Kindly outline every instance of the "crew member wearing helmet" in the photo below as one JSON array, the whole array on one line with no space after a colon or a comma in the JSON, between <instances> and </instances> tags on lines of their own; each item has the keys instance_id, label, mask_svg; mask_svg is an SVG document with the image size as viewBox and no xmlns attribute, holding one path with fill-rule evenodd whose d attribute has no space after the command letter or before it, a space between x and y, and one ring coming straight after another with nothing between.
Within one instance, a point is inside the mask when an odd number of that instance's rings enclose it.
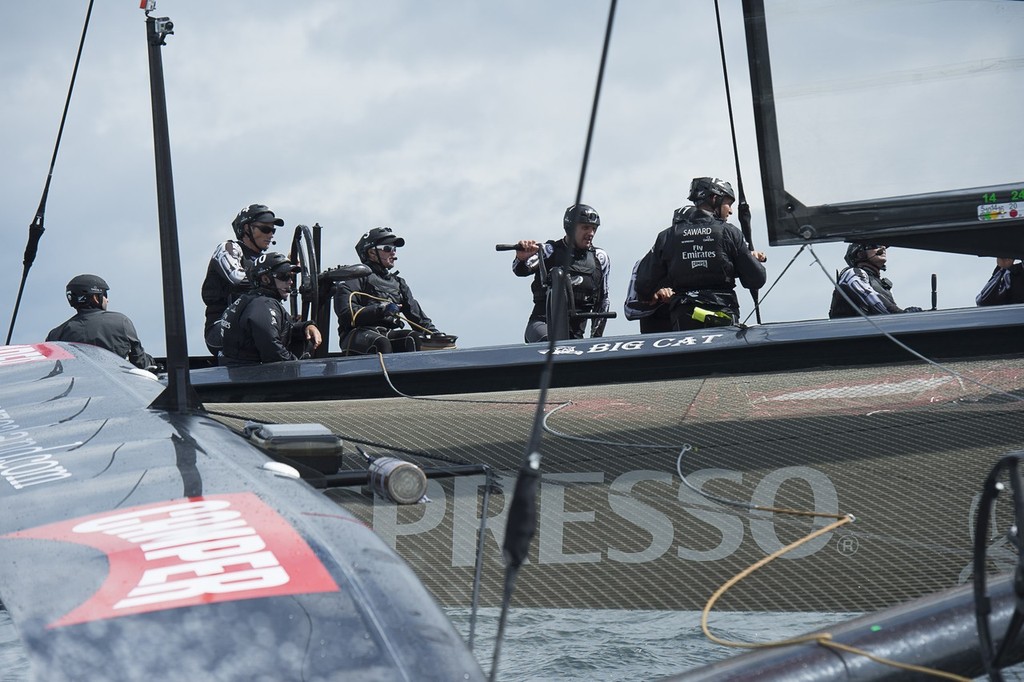
<instances>
[{"instance_id":1,"label":"crew member wearing helmet","mask_svg":"<svg viewBox=\"0 0 1024 682\"><path fill-rule=\"evenodd\" d=\"M418 349L416 339L422 334L441 334L424 312L414 297L406 281L393 269L397 258L397 249L405 245L405 240L387 227L376 227L363 234L357 242L355 249L361 261L370 268L370 273L361 277L339 282L334 289L334 307L339 323L339 336L341 349L345 355L356 355L414 351ZM413 329L404 329L403 317L410 323Z\"/></svg>"},{"instance_id":2,"label":"crew member wearing helmet","mask_svg":"<svg viewBox=\"0 0 1024 682\"><path fill-rule=\"evenodd\" d=\"M107 310L109 287L103 279L95 275L83 274L70 279L66 287L66 296L69 303L78 313L50 332L45 340L87 343L104 348L129 361L137 367L156 369L153 360L144 350L132 321L124 314Z\"/></svg>"},{"instance_id":3,"label":"crew member wearing helmet","mask_svg":"<svg viewBox=\"0 0 1024 682\"><path fill-rule=\"evenodd\" d=\"M532 289L534 307L530 315L524 336L526 343L547 341L547 291L550 281L544 281L540 263L541 253L543 254L544 272L549 273L554 267L564 267L568 261L568 273L572 288L573 301L576 312L607 312L609 308L608 283L610 276L610 258L604 250L592 244L601 219L595 209L585 203L568 207L563 216L564 238L539 243L533 240L522 240L516 243L516 255L512 265L513 274L520 277L533 276ZM570 336L576 339L584 338L586 330L586 319L570 320ZM603 336L606 319L599 318L591 320L591 338Z\"/></svg>"},{"instance_id":4,"label":"crew member wearing helmet","mask_svg":"<svg viewBox=\"0 0 1024 682\"><path fill-rule=\"evenodd\" d=\"M675 211L673 224L659 234L652 249L642 258L638 266L634 285L639 306L655 307L667 304L671 329L677 331L738 324L739 320L739 304L735 293L736 279L747 289L756 290L765 284L764 253L751 250L739 228L727 221L732 213L735 194L730 183L717 178L699 177L691 182L688 198L694 206Z\"/></svg>"},{"instance_id":5,"label":"crew member wearing helmet","mask_svg":"<svg viewBox=\"0 0 1024 682\"><path fill-rule=\"evenodd\" d=\"M249 267L249 279L252 283L251 290L235 299L226 309L220 327L222 331L220 364L227 366L243 366L299 359L306 356L320 344L322 338L319 331L312 322L295 323L282 303L291 295L294 282L294 273L301 269L281 253L270 252L256 257Z\"/></svg>"},{"instance_id":6,"label":"crew member wearing helmet","mask_svg":"<svg viewBox=\"0 0 1024 682\"><path fill-rule=\"evenodd\" d=\"M976 305L983 306L1024 303L1024 263L1016 262L1013 257L1003 258L996 257L996 269L990 278L976 298Z\"/></svg>"},{"instance_id":7,"label":"crew member wearing helmet","mask_svg":"<svg viewBox=\"0 0 1024 682\"><path fill-rule=\"evenodd\" d=\"M276 228L284 225L284 221L266 206L261 204L252 204L240 211L231 223L236 239L218 244L211 258L202 288L202 298L206 306L204 334L207 338L207 345L213 355L217 354L216 340L220 335L220 330L215 328L229 304L251 288L247 279L247 268L257 256L266 251L272 243Z\"/></svg>"},{"instance_id":8,"label":"crew member wearing helmet","mask_svg":"<svg viewBox=\"0 0 1024 682\"><path fill-rule=\"evenodd\" d=\"M847 265L839 274L832 298L829 314L829 318L853 317L862 314L868 315L889 314L922 311L919 307L900 308L895 302L891 292L892 282L880 274L886 269L887 255L887 247L883 245L854 243L849 245L845 258ZM856 307L852 307L843 295L844 292Z\"/></svg>"}]
</instances>

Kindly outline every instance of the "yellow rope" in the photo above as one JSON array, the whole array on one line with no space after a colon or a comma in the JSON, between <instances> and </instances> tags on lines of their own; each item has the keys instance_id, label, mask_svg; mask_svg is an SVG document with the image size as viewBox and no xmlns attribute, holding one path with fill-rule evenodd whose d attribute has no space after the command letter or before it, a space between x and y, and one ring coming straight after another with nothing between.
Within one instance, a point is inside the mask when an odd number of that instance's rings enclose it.
<instances>
[{"instance_id":1,"label":"yellow rope","mask_svg":"<svg viewBox=\"0 0 1024 682\"><path fill-rule=\"evenodd\" d=\"M348 302L351 318L351 326L356 327L356 317L366 306L362 307L357 311L353 311L353 297L359 295L374 300L387 303L395 303L390 299L377 297L367 293L359 291L352 291L349 296ZM399 314L410 326L430 335L432 331L415 323L407 317L403 312Z\"/></svg>"},{"instance_id":2,"label":"yellow rope","mask_svg":"<svg viewBox=\"0 0 1024 682\"><path fill-rule=\"evenodd\" d=\"M722 585L711 597L706 604L702 613L701 627L706 637L711 641L720 645L738 648L757 649L770 648L808 643L813 643L865 657L877 663L900 669L934 676L940 678L968 682L972 679L942 671L910 664L906 664L876 656L866 651L834 641L832 633L823 633L761 643L746 642L726 640L718 637L711 632L708 623L710 612L716 602L732 587L755 571L781 556L820 536L833 531L853 521L853 517L849 515L823 514L798 510L786 510L755 507L758 511L773 511L806 516L820 516L836 518L838 520L776 551L745 569Z\"/></svg>"}]
</instances>

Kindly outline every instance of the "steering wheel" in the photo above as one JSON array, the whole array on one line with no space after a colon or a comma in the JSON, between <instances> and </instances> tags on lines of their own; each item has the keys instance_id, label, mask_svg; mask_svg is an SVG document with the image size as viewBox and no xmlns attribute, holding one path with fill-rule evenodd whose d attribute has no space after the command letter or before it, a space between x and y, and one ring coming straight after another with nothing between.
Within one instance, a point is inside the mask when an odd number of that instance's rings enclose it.
<instances>
[{"instance_id":1,"label":"steering wheel","mask_svg":"<svg viewBox=\"0 0 1024 682\"><path fill-rule=\"evenodd\" d=\"M296 226L289 254L289 260L301 268L296 274L295 294L290 297L290 310L293 318L301 313L300 320L309 320L317 312L319 304L319 268L313 242L312 233L308 226L300 224Z\"/></svg>"}]
</instances>

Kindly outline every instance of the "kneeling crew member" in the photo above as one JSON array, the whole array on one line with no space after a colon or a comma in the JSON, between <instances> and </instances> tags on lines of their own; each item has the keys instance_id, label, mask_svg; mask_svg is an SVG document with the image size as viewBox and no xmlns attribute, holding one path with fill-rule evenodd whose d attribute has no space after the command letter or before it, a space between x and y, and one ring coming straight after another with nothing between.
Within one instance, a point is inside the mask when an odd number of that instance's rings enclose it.
<instances>
[{"instance_id":1,"label":"kneeling crew member","mask_svg":"<svg viewBox=\"0 0 1024 682\"><path fill-rule=\"evenodd\" d=\"M272 252L257 256L250 267L249 276L253 289L237 298L225 311L222 324L223 334L221 365L230 366L252 365L300 359L319 346L322 339L320 332L312 322L293 322L283 303L291 295L294 282L294 273L300 270L299 266L291 264L287 257L280 253Z\"/></svg>"}]
</instances>

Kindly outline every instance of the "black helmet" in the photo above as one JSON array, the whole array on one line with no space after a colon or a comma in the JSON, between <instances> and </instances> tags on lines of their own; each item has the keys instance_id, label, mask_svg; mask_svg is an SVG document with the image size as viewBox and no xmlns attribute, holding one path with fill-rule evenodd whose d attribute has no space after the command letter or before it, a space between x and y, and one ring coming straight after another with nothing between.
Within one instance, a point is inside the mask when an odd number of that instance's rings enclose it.
<instances>
[{"instance_id":1,"label":"black helmet","mask_svg":"<svg viewBox=\"0 0 1024 682\"><path fill-rule=\"evenodd\" d=\"M854 267L859 262L867 261L867 251L872 249L887 248L883 245L875 244L851 243L848 247L844 259L850 267Z\"/></svg>"},{"instance_id":2,"label":"black helmet","mask_svg":"<svg viewBox=\"0 0 1024 682\"><path fill-rule=\"evenodd\" d=\"M572 237L576 224L588 224L596 226L600 226L600 218L595 209L588 205L583 204L569 206L565 211L563 219L563 227L567 234Z\"/></svg>"},{"instance_id":3,"label":"black helmet","mask_svg":"<svg viewBox=\"0 0 1024 682\"><path fill-rule=\"evenodd\" d=\"M395 235L390 227L376 227L363 234L358 241L355 247L357 254L362 262L367 262L367 257L366 252L370 247L387 244L392 244L397 247L402 247L406 244L404 238Z\"/></svg>"},{"instance_id":4,"label":"black helmet","mask_svg":"<svg viewBox=\"0 0 1024 682\"><path fill-rule=\"evenodd\" d=\"M276 294L278 289L273 281L273 277L289 275L301 270L300 266L292 264L284 254L277 252L270 252L258 255L248 266L248 279L255 288ZM262 277L270 275L271 281L264 283Z\"/></svg>"},{"instance_id":5,"label":"black helmet","mask_svg":"<svg viewBox=\"0 0 1024 682\"><path fill-rule=\"evenodd\" d=\"M717 178L707 177L700 177L692 179L688 199L696 205L709 201L714 205L716 203L713 197L727 197L734 201L736 198L734 190L729 182Z\"/></svg>"},{"instance_id":6,"label":"black helmet","mask_svg":"<svg viewBox=\"0 0 1024 682\"><path fill-rule=\"evenodd\" d=\"M277 218L274 212L269 209L266 205L258 204L252 204L240 211L232 222L232 227L237 239L242 240L244 232L244 226L254 222L271 224L279 227L284 225L283 219Z\"/></svg>"},{"instance_id":7,"label":"black helmet","mask_svg":"<svg viewBox=\"0 0 1024 682\"><path fill-rule=\"evenodd\" d=\"M107 283L99 276L88 274L81 274L71 279L66 286L66 296L70 305L76 308L93 307L92 295L97 294L105 296L109 290Z\"/></svg>"}]
</instances>

